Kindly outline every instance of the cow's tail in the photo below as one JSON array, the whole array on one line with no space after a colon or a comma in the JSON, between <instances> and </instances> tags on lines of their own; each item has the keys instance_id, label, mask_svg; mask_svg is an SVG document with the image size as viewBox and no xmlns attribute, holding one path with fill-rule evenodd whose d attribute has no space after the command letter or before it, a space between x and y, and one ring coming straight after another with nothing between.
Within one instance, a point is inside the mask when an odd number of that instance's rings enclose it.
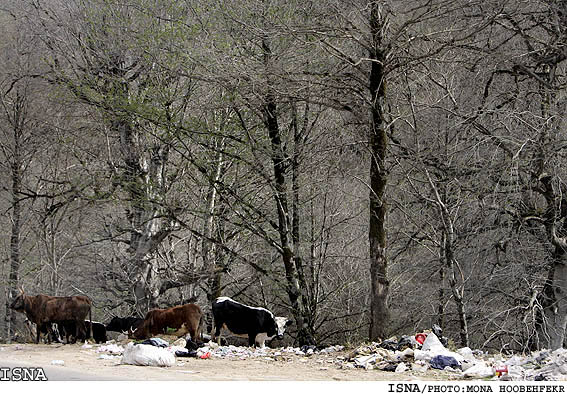
<instances>
[{"instance_id":1,"label":"cow's tail","mask_svg":"<svg viewBox=\"0 0 567 394\"><path fill-rule=\"evenodd\" d=\"M92 304L90 304L89 307L89 319L90 323L86 334L87 334L87 339L93 338L92 337L92 328L93 324L92 317Z\"/></svg>"},{"instance_id":2,"label":"cow's tail","mask_svg":"<svg viewBox=\"0 0 567 394\"><path fill-rule=\"evenodd\" d=\"M205 322L204 315L205 314L201 313L198 324L195 337L194 342L201 341L199 342L203 342L203 338L202 336Z\"/></svg>"}]
</instances>

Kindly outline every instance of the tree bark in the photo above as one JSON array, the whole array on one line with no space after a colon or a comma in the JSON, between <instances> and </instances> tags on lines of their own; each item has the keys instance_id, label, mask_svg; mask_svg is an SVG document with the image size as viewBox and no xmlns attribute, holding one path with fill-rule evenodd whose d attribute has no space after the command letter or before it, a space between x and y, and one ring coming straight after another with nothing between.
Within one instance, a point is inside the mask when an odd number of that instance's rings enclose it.
<instances>
[{"instance_id":1,"label":"tree bark","mask_svg":"<svg viewBox=\"0 0 567 394\"><path fill-rule=\"evenodd\" d=\"M385 198L386 185L388 180L385 165L388 140L386 132L384 119L385 89L385 80L384 65L386 58L382 45L382 29L384 25L384 20L378 3L371 2L370 23L373 46L369 54L371 61L371 69L369 77L369 86L371 97L371 120L369 138L369 144L371 157L370 170L370 195L369 220L370 274L371 283L370 306L370 319L369 336L370 340L384 339L387 335L387 329L389 322L389 310L387 305L389 289L389 282L387 276L387 270L388 262L386 252L386 225L385 220L387 208Z\"/></svg>"},{"instance_id":2,"label":"tree bark","mask_svg":"<svg viewBox=\"0 0 567 394\"><path fill-rule=\"evenodd\" d=\"M156 307L161 291L161 280L157 275L157 263L155 252L160 243L173 231L167 222L167 216L159 204L163 201L163 187L165 168L167 164L169 149L166 145L156 145L149 148L149 158L144 155L148 147L143 145L140 141L140 135L132 127L128 119L117 119L114 123L114 128L120 133L120 145L125 165L122 176L122 185L128 194L128 206L126 215L131 227L130 243L127 260L137 268L133 290L138 308L142 311Z\"/></svg>"},{"instance_id":3,"label":"tree bark","mask_svg":"<svg viewBox=\"0 0 567 394\"><path fill-rule=\"evenodd\" d=\"M9 344L14 334L14 330L16 321L16 313L10 309L10 305L17 295L17 289L19 278L19 268L21 264L20 249L21 219L21 209L20 194L22 177L21 170L20 140L19 131L15 130L15 136L14 154L12 166L12 188L11 192L12 198L12 218L10 244L10 268L8 284L8 296L6 300L6 337Z\"/></svg>"},{"instance_id":4,"label":"tree bark","mask_svg":"<svg viewBox=\"0 0 567 394\"><path fill-rule=\"evenodd\" d=\"M539 190L546 199L547 207L547 216L545 224L547 236L554 249L552 256L552 261L544 287L540 297L540 302L543 308L543 314L538 317L537 325L540 337L543 341L544 346L553 350L563 347L567 326L567 237L558 235L558 227L563 227L567 212L562 208L567 201L563 198L564 192L555 190L552 177L544 174L539 177L542 186Z\"/></svg>"},{"instance_id":5,"label":"tree bark","mask_svg":"<svg viewBox=\"0 0 567 394\"><path fill-rule=\"evenodd\" d=\"M448 279L454 301L459 319L460 333L460 341L462 347L469 347L469 341L468 322L464 299L464 281L462 277L460 286L457 279L457 270L459 270L459 265L454 253L455 240L456 236L452 219L446 204L441 197L437 188L433 182L429 174L426 169L427 176L431 188L434 193L442 224L440 246L440 257L447 267Z\"/></svg>"},{"instance_id":6,"label":"tree bark","mask_svg":"<svg viewBox=\"0 0 567 394\"><path fill-rule=\"evenodd\" d=\"M548 348L555 350L563 347L567 325L567 301L565 300L567 291L567 254L562 250L556 252L550 269L548 278L544 286L542 304L544 312L543 317L543 323L540 327L542 331L544 340Z\"/></svg>"},{"instance_id":7,"label":"tree bark","mask_svg":"<svg viewBox=\"0 0 567 394\"><path fill-rule=\"evenodd\" d=\"M222 274L220 269L217 265L218 260L216 256L220 253L210 240L213 238L215 213L217 198L217 183L220 179L223 171L222 154L222 148L225 141L220 141L217 147L218 152L215 161L215 170L213 176L209 182L209 189L207 195L207 210L205 214L205 220L203 233L202 246L203 270L211 272L211 276L208 280L207 298L210 304L221 295Z\"/></svg>"}]
</instances>

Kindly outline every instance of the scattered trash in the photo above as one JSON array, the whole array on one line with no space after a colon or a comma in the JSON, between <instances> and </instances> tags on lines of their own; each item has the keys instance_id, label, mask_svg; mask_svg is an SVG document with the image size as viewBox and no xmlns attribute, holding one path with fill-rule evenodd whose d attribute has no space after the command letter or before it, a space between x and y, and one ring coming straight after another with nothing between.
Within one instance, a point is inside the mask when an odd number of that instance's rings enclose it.
<instances>
[{"instance_id":1,"label":"scattered trash","mask_svg":"<svg viewBox=\"0 0 567 394\"><path fill-rule=\"evenodd\" d=\"M181 350L176 350L174 353L176 357L198 357L197 352L195 351L190 351L184 348L179 349Z\"/></svg>"},{"instance_id":2,"label":"scattered trash","mask_svg":"<svg viewBox=\"0 0 567 394\"><path fill-rule=\"evenodd\" d=\"M112 354L120 355L124 352L124 348L122 346L114 344L111 344L107 345L103 345L97 348L95 351L99 353L104 352Z\"/></svg>"},{"instance_id":3,"label":"scattered trash","mask_svg":"<svg viewBox=\"0 0 567 394\"><path fill-rule=\"evenodd\" d=\"M211 357L211 353L208 351L205 352L201 350L199 350L198 349L197 354L200 359L209 359Z\"/></svg>"},{"instance_id":4,"label":"scattered trash","mask_svg":"<svg viewBox=\"0 0 567 394\"><path fill-rule=\"evenodd\" d=\"M415 335L415 339L418 343L422 345L424 342L427 336L427 333L419 333Z\"/></svg>"},{"instance_id":5,"label":"scattered trash","mask_svg":"<svg viewBox=\"0 0 567 394\"><path fill-rule=\"evenodd\" d=\"M159 347L168 347L169 345L170 344L166 341L162 339L157 337L155 337L147 339L139 344L148 345Z\"/></svg>"},{"instance_id":6,"label":"scattered trash","mask_svg":"<svg viewBox=\"0 0 567 394\"><path fill-rule=\"evenodd\" d=\"M457 374L463 379L487 379L505 381L519 381L523 380L540 381L567 381L567 349L543 350L524 355L491 354L466 347L456 350L447 348L446 338L442 337L440 328L434 326L432 331L427 330L410 336L392 337L380 342L365 343L355 348L347 349L340 345L323 347L310 345L298 347L262 348L229 345L221 346L214 342L202 343L193 341L187 337L177 339L172 345L160 338L151 338L138 344L131 342L123 347L112 340L90 351L100 353L97 359L112 360L122 355L121 364L164 366L185 365L180 361L176 362L176 357L183 358L191 357L200 359L219 358L230 358L242 360L253 358L263 362L289 361L292 357L299 363L318 363L318 369L322 371L332 368L345 369L355 369L378 370L420 377L430 369ZM51 365L65 365L64 360L52 360ZM28 348L23 346L15 346L9 350L23 350ZM93 345L85 343L80 349L92 349ZM0 347L0 352L8 349L4 347ZM197 373L189 371L179 371L185 373Z\"/></svg>"},{"instance_id":7,"label":"scattered trash","mask_svg":"<svg viewBox=\"0 0 567 394\"><path fill-rule=\"evenodd\" d=\"M112 355L103 354L99 355L98 359L112 360L113 359L120 357L119 355Z\"/></svg>"},{"instance_id":8,"label":"scattered trash","mask_svg":"<svg viewBox=\"0 0 567 394\"><path fill-rule=\"evenodd\" d=\"M411 364L411 370L418 373L424 373L429 369L429 365L427 364L421 364L413 363L415 364Z\"/></svg>"},{"instance_id":9,"label":"scattered trash","mask_svg":"<svg viewBox=\"0 0 567 394\"><path fill-rule=\"evenodd\" d=\"M429 333L431 334L428 334L424 342L423 342L421 350L425 352L426 351L430 351L435 352L444 351L445 347L434 333Z\"/></svg>"},{"instance_id":10,"label":"scattered trash","mask_svg":"<svg viewBox=\"0 0 567 394\"><path fill-rule=\"evenodd\" d=\"M320 353L328 353L339 352L343 350L344 350L344 346L338 345L334 345L336 346L330 346L325 348L320 351Z\"/></svg>"},{"instance_id":11,"label":"scattered trash","mask_svg":"<svg viewBox=\"0 0 567 394\"><path fill-rule=\"evenodd\" d=\"M440 326L436 324L435 323L432 327L432 331L439 339L442 344L442 345L446 347L448 344L448 338L444 337L442 334L442 330Z\"/></svg>"},{"instance_id":12,"label":"scattered trash","mask_svg":"<svg viewBox=\"0 0 567 394\"><path fill-rule=\"evenodd\" d=\"M197 343L191 340L192 339L188 339L186 340L185 341L185 345L182 346L186 348L186 349L190 351L194 351L202 347L206 346L206 344L204 343ZM209 343L209 347L211 347L211 344L213 343ZM218 346L214 347L217 348L218 348Z\"/></svg>"},{"instance_id":13,"label":"scattered trash","mask_svg":"<svg viewBox=\"0 0 567 394\"><path fill-rule=\"evenodd\" d=\"M496 367L495 368L495 374L497 377L501 377L508 374L508 366L506 365L500 365Z\"/></svg>"},{"instance_id":14,"label":"scattered trash","mask_svg":"<svg viewBox=\"0 0 567 394\"><path fill-rule=\"evenodd\" d=\"M122 364L126 364L146 366L150 366L169 367L175 365L175 355L163 348L155 346L143 344L135 344L131 342L125 348L122 359Z\"/></svg>"},{"instance_id":15,"label":"scattered trash","mask_svg":"<svg viewBox=\"0 0 567 394\"><path fill-rule=\"evenodd\" d=\"M121 342L129 339L127 334L122 333L117 336L116 341Z\"/></svg>"},{"instance_id":16,"label":"scattered trash","mask_svg":"<svg viewBox=\"0 0 567 394\"><path fill-rule=\"evenodd\" d=\"M430 364L432 368L437 369L444 370L448 367L452 368L453 369L459 369L461 368L460 364L455 358L450 356L436 355L430 360Z\"/></svg>"},{"instance_id":17,"label":"scattered trash","mask_svg":"<svg viewBox=\"0 0 567 394\"><path fill-rule=\"evenodd\" d=\"M378 357L377 353L372 355L362 356L354 359L355 365L355 366L363 368L368 369L372 366L371 365L375 364Z\"/></svg>"},{"instance_id":18,"label":"scattered trash","mask_svg":"<svg viewBox=\"0 0 567 394\"><path fill-rule=\"evenodd\" d=\"M179 338L175 341L174 341L172 345L182 347L186 347L187 341L187 340L183 338Z\"/></svg>"},{"instance_id":19,"label":"scattered trash","mask_svg":"<svg viewBox=\"0 0 567 394\"><path fill-rule=\"evenodd\" d=\"M398 373L402 373L408 370L409 368L407 367L405 363L402 362L396 367L395 372Z\"/></svg>"},{"instance_id":20,"label":"scattered trash","mask_svg":"<svg viewBox=\"0 0 567 394\"><path fill-rule=\"evenodd\" d=\"M484 361L480 361L463 372L463 377L468 378L486 378L494 376L495 372L493 368L488 366Z\"/></svg>"}]
</instances>

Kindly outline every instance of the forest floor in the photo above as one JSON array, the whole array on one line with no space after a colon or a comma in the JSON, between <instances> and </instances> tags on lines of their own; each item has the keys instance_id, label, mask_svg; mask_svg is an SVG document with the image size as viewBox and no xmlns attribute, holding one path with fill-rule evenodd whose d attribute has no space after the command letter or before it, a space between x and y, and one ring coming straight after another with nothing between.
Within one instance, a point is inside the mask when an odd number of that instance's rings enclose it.
<instances>
[{"instance_id":1,"label":"forest floor","mask_svg":"<svg viewBox=\"0 0 567 394\"><path fill-rule=\"evenodd\" d=\"M450 380L456 378L441 371L431 370L424 372L407 371L402 373L387 372L374 369L345 368L339 360L347 355L348 351L323 354L314 354L308 357L292 354L285 354L275 359L267 358L249 358L245 359L212 357L208 359L186 358L178 358L175 366L166 368L128 365L121 364L121 357L101 358L102 353L97 352L98 344L87 349L78 344L8 344L1 344L0 349L0 368L3 362L11 366L16 365L45 368L47 377L49 380L49 370L60 368L73 373L92 376L94 381L99 377L112 380L156 380L165 381L174 380L217 381L362 381ZM62 360L64 364L57 362L53 363L54 360Z\"/></svg>"}]
</instances>

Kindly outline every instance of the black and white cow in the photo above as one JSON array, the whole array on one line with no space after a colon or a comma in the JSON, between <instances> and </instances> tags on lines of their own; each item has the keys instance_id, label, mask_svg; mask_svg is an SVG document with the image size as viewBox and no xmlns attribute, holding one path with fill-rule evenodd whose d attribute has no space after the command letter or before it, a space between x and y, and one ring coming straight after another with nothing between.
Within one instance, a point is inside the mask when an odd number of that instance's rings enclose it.
<instances>
[{"instance_id":1,"label":"black and white cow","mask_svg":"<svg viewBox=\"0 0 567 394\"><path fill-rule=\"evenodd\" d=\"M212 341L216 339L220 342L220 336L221 328L225 328L234 334L239 336L248 337L249 346L253 346L257 344L261 347L265 347L265 341L273 339L275 337L282 340L286 327L293 323L285 317L276 317L268 310L264 308L248 306L235 301L227 297L218 297L212 304L212 311L214 319L214 331Z\"/></svg>"},{"instance_id":2,"label":"black and white cow","mask_svg":"<svg viewBox=\"0 0 567 394\"><path fill-rule=\"evenodd\" d=\"M40 333L45 335L44 340L48 343L54 342L59 343L63 343L59 330L57 323L46 322L39 326Z\"/></svg>"}]
</instances>

